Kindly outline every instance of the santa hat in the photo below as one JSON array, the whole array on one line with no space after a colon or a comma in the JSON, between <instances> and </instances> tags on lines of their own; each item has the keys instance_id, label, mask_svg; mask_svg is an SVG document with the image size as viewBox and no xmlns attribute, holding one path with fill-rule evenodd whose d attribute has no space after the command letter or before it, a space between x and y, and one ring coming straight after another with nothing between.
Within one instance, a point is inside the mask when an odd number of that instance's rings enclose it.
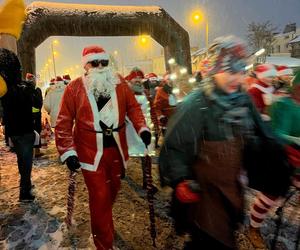
<instances>
[{"instance_id":1,"label":"santa hat","mask_svg":"<svg viewBox=\"0 0 300 250\"><path fill-rule=\"evenodd\" d=\"M55 78L52 78L50 81L50 85L54 85L55 83Z\"/></svg>"},{"instance_id":2,"label":"santa hat","mask_svg":"<svg viewBox=\"0 0 300 250\"><path fill-rule=\"evenodd\" d=\"M63 80L67 81L71 81L70 75L63 75Z\"/></svg>"},{"instance_id":3,"label":"santa hat","mask_svg":"<svg viewBox=\"0 0 300 250\"><path fill-rule=\"evenodd\" d=\"M27 73L26 76L26 81L32 81L36 78L35 77L33 74L29 73Z\"/></svg>"},{"instance_id":4,"label":"santa hat","mask_svg":"<svg viewBox=\"0 0 300 250\"><path fill-rule=\"evenodd\" d=\"M152 81L158 81L158 76L154 73L150 73L145 75L145 79Z\"/></svg>"},{"instance_id":5,"label":"santa hat","mask_svg":"<svg viewBox=\"0 0 300 250\"><path fill-rule=\"evenodd\" d=\"M281 66L277 66L277 75L278 77L282 76L291 75L293 74L293 70L290 68L284 65L279 65Z\"/></svg>"},{"instance_id":6,"label":"santa hat","mask_svg":"<svg viewBox=\"0 0 300 250\"><path fill-rule=\"evenodd\" d=\"M143 79L144 77L144 73L138 68L134 68L130 73L130 74L125 77L125 80L130 81L133 79L138 78L139 78Z\"/></svg>"},{"instance_id":7,"label":"santa hat","mask_svg":"<svg viewBox=\"0 0 300 250\"><path fill-rule=\"evenodd\" d=\"M64 84L64 80L61 78L63 77L57 76L55 80L56 84Z\"/></svg>"},{"instance_id":8,"label":"santa hat","mask_svg":"<svg viewBox=\"0 0 300 250\"><path fill-rule=\"evenodd\" d=\"M274 65L270 64L263 64L256 66L255 70L255 74L258 79L260 79L272 77L276 77L277 75L277 71Z\"/></svg>"},{"instance_id":9,"label":"santa hat","mask_svg":"<svg viewBox=\"0 0 300 250\"><path fill-rule=\"evenodd\" d=\"M82 63L84 67L88 62L90 62L96 60L109 60L109 56L102 47L96 45L92 45L84 48L82 54Z\"/></svg>"}]
</instances>

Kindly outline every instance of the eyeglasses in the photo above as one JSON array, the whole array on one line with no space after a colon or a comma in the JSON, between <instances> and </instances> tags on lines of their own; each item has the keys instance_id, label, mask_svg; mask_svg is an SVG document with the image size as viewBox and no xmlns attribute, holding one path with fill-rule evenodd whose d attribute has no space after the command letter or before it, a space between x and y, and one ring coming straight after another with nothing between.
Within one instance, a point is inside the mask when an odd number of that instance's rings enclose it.
<instances>
[{"instance_id":1,"label":"eyeglasses","mask_svg":"<svg viewBox=\"0 0 300 250\"><path fill-rule=\"evenodd\" d=\"M99 66L101 62L98 60L94 60L90 62L91 66L95 68L98 67L99 67Z\"/></svg>"}]
</instances>

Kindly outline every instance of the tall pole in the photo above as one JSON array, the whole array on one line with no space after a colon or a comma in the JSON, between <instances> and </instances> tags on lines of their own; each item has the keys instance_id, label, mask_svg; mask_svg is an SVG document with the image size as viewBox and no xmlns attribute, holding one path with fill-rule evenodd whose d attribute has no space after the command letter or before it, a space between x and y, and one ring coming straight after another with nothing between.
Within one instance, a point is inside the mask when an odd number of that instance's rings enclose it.
<instances>
[{"instance_id":1,"label":"tall pole","mask_svg":"<svg viewBox=\"0 0 300 250\"><path fill-rule=\"evenodd\" d=\"M53 42L51 42L51 46L52 52L53 62L54 76L54 77L58 76L56 74L56 70L55 59L53 46Z\"/></svg>"},{"instance_id":2,"label":"tall pole","mask_svg":"<svg viewBox=\"0 0 300 250\"><path fill-rule=\"evenodd\" d=\"M206 48L208 52L209 44L209 29L208 20L206 20Z\"/></svg>"},{"instance_id":3,"label":"tall pole","mask_svg":"<svg viewBox=\"0 0 300 250\"><path fill-rule=\"evenodd\" d=\"M209 27L208 20L206 17L206 24L205 31L206 35L205 36L206 40L205 45L206 43L206 56L208 56L209 42Z\"/></svg>"}]
</instances>

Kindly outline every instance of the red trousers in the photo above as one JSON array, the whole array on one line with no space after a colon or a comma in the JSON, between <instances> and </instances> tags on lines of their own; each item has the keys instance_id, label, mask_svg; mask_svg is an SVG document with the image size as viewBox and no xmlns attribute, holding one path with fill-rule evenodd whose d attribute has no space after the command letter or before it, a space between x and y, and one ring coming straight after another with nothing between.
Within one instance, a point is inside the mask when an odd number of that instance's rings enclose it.
<instances>
[{"instance_id":1,"label":"red trousers","mask_svg":"<svg viewBox=\"0 0 300 250\"><path fill-rule=\"evenodd\" d=\"M102 157L98 168L95 172L82 169L83 176L89 193L89 201L91 221L91 225L94 243L98 250L107 250L112 249L114 237L114 229L112 215L112 206L115 200L120 187L120 181L122 165L122 159L118 149L114 146L109 148L104 148Z\"/></svg>"}]
</instances>

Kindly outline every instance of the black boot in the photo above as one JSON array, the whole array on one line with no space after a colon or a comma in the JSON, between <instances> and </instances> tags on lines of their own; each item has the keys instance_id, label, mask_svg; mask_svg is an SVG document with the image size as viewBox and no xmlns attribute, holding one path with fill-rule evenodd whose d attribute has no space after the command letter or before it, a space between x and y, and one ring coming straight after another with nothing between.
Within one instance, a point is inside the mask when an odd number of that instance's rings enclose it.
<instances>
[{"instance_id":1,"label":"black boot","mask_svg":"<svg viewBox=\"0 0 300 250\"><path fill-rule=\"evenodd\" d=\"M30 190L29 191L25 191L21 190L20 192L19 201L22 202L30 202L34 201L35 197L34 194L33 196Z\"/></svg>"}]
</instances>

